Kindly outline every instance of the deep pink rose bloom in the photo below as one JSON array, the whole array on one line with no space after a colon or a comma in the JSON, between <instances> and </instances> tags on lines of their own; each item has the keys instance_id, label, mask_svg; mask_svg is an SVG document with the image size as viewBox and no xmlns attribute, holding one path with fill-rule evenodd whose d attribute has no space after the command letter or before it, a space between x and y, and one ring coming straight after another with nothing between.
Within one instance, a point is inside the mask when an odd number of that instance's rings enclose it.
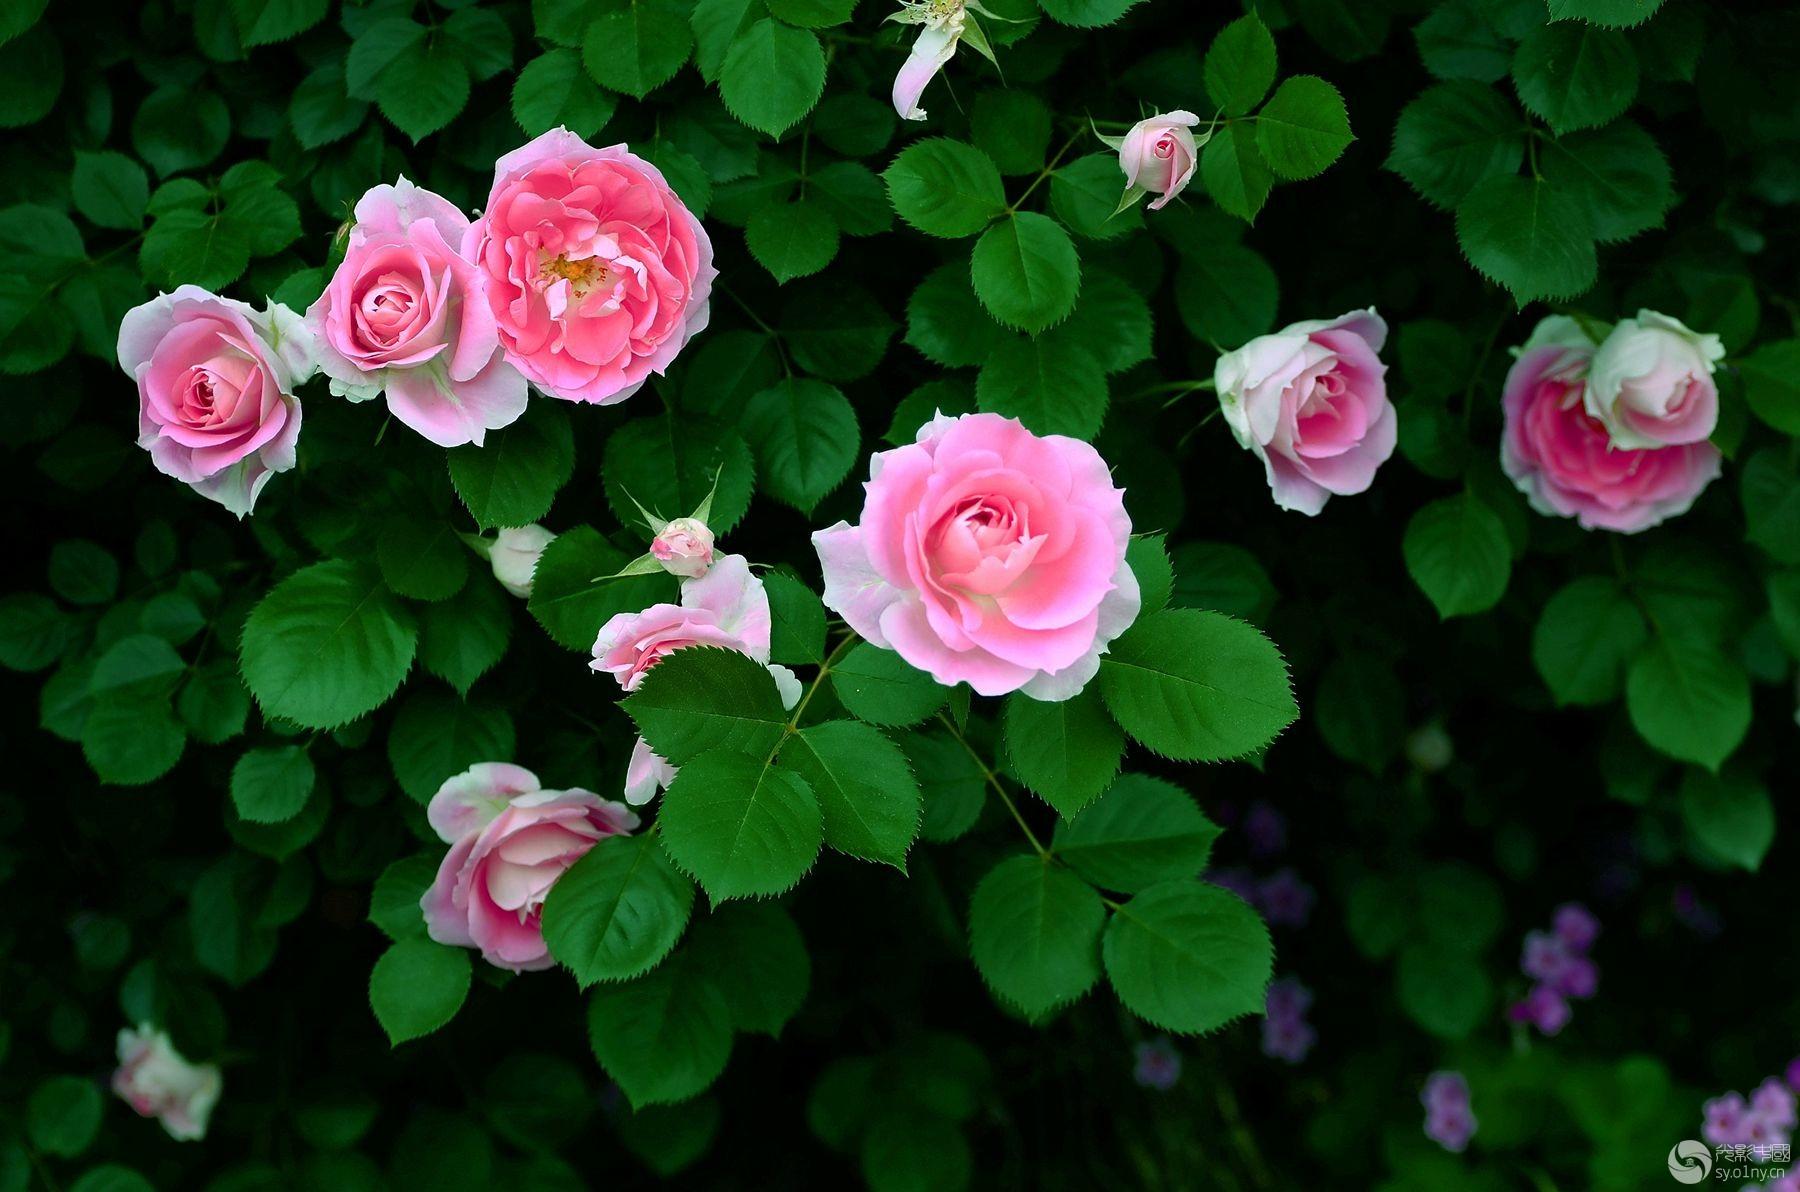
<instances>
[{"instance_id":1,"label":"deep pink rose bloom","mask_svg":"<svg viewBox=\"0 0 1800 1192\"><path fill-rule=\"evenodd\" d=\"M639 612L615 614L602 628L593 647L592 669L613 674L625 691L635 691L646 673L672 651L697 644L739 651L766 665L769 655L772 620L765 585L751 573L746 559L740 555L722 556L703 577L683 582L680 604L657 604Z\"/></svg>"},{"instance_id":2,"label":"deep pink rose bloom","mask_svg":"<svg viewBox=\"0 0 1800 1192\"><path fill-rule=\"evenodd\" d=\"M1503 400L1505 423L1501 449L1502 466L1535 509L1550 516L1575 517L1583 528L1635 533L1686 512L1703 489L1720 474L1720 452L1705 440L1640 451L1616 447L1604 424L1585 407L1585 389L1596 346L1573 320L1555 315L1542 321L1521 350L1505 381Z\"/></svg>"},{"instance_id":3,"label":"deep pink rose bloom","mask_svg":"<svg viewBox=\"0 0 1800 1192\"><path fill-rule=\"evenodd\" d=\"M465 235L465 254L486 274L488 299L507 358L545 393L568 400L607 405L624 401L653 373L662 374L691 337L706 327L714 270L712 245L704 229L654 166L619 145L596 149L566 129L558 127L499 159L485 212Z\"/></svg>"},{"instance_id":4,"label":"deep pink rose bloom","mask_svg":"<svg viewBox=\"0 0 1800 1192\"><path fill-rule=\"evenodd\" d=\"M1220 358L1215 369L1215 386L1225 419L1239 443L1262 461L1277 506L1317 516L1331 495L1354 495L1368 490L1379 467L1391 456L1397 441L1397 418L1385 388L1386 365L1378 358L1388 331L1385 323L1372 308L1327 321L1303 321L1258 338Z\"/></svg>"},{"instance_id":5,"label":"deep pink rose bloom","mask_svg":"<svg viewBox=\"0 0 1800 1192\"><path fill-rule=\"evenodd\" d=\"M133 308L122 321L118 343L119 364L137 383L140 398L139 445L147 449L157 470L184 482L241 518L250 512L271 475L294 467L302 409L292 390L315 371L312 337L297 314L273 302L262 312L188 284Z\"/></svg>"},{"instance_id":6,"label":"deep pink rose bloom","mask_svg":"<svg viewBox=\"0 0 1800 1192\"><path fill-rule=\"evenodd\" d=\"M429 823L450 848L433 883L420 901L430 938L444 944L478 948L490 965L515 971L545 969L554 963L541 936L541 906L558 878L603 837L633 831L639 820L628 808L584 790L544 790L534 773L503 763L481 763L446 781L427 806Z\"/></svg>"},{"instance_id":7,"label":"deep pink rose bloom","mask_svg":"<svg viewBox=\"0 0 1800 1192\"><path fill-rule=\"evenodd\" d=\"M1124 558L1132 526L1105 462L1089 444L1065 436L1036 436L1017 421L984 412L952 418L940 414L919 430L916 443L873 455L860 524L839 523L812 535L824 571L824 601L869 642L891 650L948 686L967 681L978 694L993 696L1019 690L1034 698L1059 701L1075 695L1094 676L1106 647L1134 621L1140 609L1139 586Z\"/></svg>"},{"instance_id":8,"label":"deep pink rose bloom","mask_svg":"<svg viewBox=\"0 0 1800 1192\"><path fill-rule=\"evenodd\" d=\"M358 201L345 255L325 291L307 312L308 323L319 341L320 368L331 378L332 392L361 402L385 391L389 410L403 423L438 446L481 445L486 431L510 425L526 410L527 381L501 353L495 317L483 295L485 276L459 254L470 221L448 201L402 178L394 185L375 186Z\"/></svg>"},{"instance_id":9,"label":"deep pink rose bloom","mask_svg":"<svg viewBox=\"0 0 1800 1192\"><path fill-rule=\"evenodd\" d=\"M1199 122L1199 117L1189 112L1178 110L1146 118L1136 123L1119 144L1119 161L1128 186L1159 196L1148 204L1149 210L1159 210L1183 191L1192 180L1198 159L1198 151L1192 130Z\"/></svg>"}]
</instances>

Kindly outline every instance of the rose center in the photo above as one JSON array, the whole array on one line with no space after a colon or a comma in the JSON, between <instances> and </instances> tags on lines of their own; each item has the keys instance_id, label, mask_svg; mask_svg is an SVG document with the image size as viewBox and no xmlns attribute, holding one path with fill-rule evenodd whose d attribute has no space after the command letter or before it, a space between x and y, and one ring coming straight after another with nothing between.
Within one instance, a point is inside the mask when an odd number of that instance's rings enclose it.
<instances>
[{"instance_id":1,"label":"rose center","mask_svg":"<svg viewBox=\"0 0 1800 1192\"><path fill-rule=\"evenodd\" d=\"M1175 150L1175 143L1172 136L1165 134L1155 143L1153 151L1158 158L1167 159L1173 157Z\"/></svg>"},{"instance_id":2,"label":"rose center","mask_svg":"<svg viewBox=\"0 0 1800 1192\"><path fill-rule=\"evenodd\" d=\"M569 282L576 295L582 296L612 283L614 276L606 261L596 257L575 259L565 256L547 256L540 262L540 275L547 285L559 280Z\"/></svg>"}]
</instances>

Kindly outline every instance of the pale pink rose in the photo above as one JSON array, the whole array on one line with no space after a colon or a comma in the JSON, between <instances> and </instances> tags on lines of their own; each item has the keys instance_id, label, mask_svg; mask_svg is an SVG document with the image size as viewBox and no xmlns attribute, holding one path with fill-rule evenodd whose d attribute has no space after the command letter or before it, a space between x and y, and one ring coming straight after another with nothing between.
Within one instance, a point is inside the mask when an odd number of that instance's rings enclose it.
<instances>
[{"instance_id":1,"label":"pale pink rose","mask_svg":"<svg viewBox=\"0 0 1800 1192\"><path fill-rule=\"evenodd\" d=\"M648 802L674 781L679 769L654 752L642 736L638 736L628 762L623 791L626 802L633 806L640 806ZM793 670L778 664L767 664L767 668L775 682L784 707L791 712L802 696L803 688Z\"/></svg>"},{"instance_id":2,"label":"pale pink rose","mask_svg":"<svg viewBox=\"0 0 1800 1192\"><path fill-rule=\"evenodd\" d=\"M1503 400L1505 423L1501 448L1502 467L1537 511L1551 516L1575 517L1583 528L1635 533L1685 512L1711 480L1721 474L1720 452L1706 441L1647 450L1627 450L1615 446L1605 426L1585 406L1585 389L1596 346L1574 321L1561 315L1543 319L1518 355L1505 381Z\"/></svg>"},{"instance_id":3,"label":"pale pink rose","mask_svg":"<svg viewBox=\"0 0 1800 1192\"><path fill-rule=\"evenodd\" d=\"M766 665L769 655L772 620L765 585L751 573L746 559L739 554L721 557L704 577L683 582L679 604L660 603L635 613L616 614L601 629L594 644L591 669L613 674L625 691L636 691L646 672L670 652L696 644L736 650Z\"/></svg>"},{"instance_id":4,"label":"pale pink rose","mask_svg":"<svg viewBox=\"0 0 1800 1192\"><path fill-rule=\"evenodd\" d=\"M972 19L967 14L964 0L901 0L901 10L886 19L903 24L916 24L922 27L909 55L896 76L892 90L892 103L898 115L907 121L924 121L927 113L918 105L924 90L954 55Z\"/></svg>"},{"instance_id":5,"label":"pale pink rose","mask_svg":"<svg viewBox=\"0 0 1800 1192\"><path fill-rule=\"evenodd\" d=\"M1386 367L1378 357L1387 335L1387 326L1372 308L1325 321L1303 321L1255 339L1220 358L1215 368L1215 386L1225 419L1239 443L1261 459L1277 506L1317 516L1331 495L1353 495L1368 490L1380 465L1390 457L1397 442L1397 418L1384 387Z\"/></svg>"},{"instance_id":6,"label":"pale pink rose","mask_svg":"<svg viewBox=\"0 0 1800 1192\"><path fill-rule=\"evenodd\" d=\"M360 402L385 391L389 410L400 421L438 446L482 445L486 431L510 425L526 410L527 381L501 353L494 315L483 296L484 275L459 254L470 221L447 200L401 177L396 184L375 186L358 201L345 255L322 296L307 311L308 324L319 340L319 367L330 377L332 393Z\"/></svg>"},{"instance_id":7,"label":"pale pink rose","mask_svg":"<svg viewBox=\"0 0 1800 1192\"><path fill-rule=\"evenodd\" d=\"M501 528L489 548L489 560L495 577L508 592L515 596L528 599L532 594L535 569L543 552L556 535L537 523L528 526Z\"/></svg>"},{"instance_id":8,"label":"pale pink rose","mask_svg":"<svg viewBox=\"0 0 1800 1192\"><path fill-rule=\"evenodd\" d=\"M1134 125L1119 145L1119 160L1128 188L1136 188L1160 196L1148 204L1149 210L1159 210L1184 190L1193 178L1199 153L1191 129L1200 123L1199 117L1189 112L1178 110L1146 118Z\"/></svg>"},{"instance_id":9,"label":"pale pink rose","mask_svg":"<svg viewBox=\"0 0 1800 1192\"><path fill-rule=\"evenodd\" d=\"M1109 643L1128 627L1141 609L1138 583L1124 559L1132 525L1104 460L1089 444L1062 436L1036 436L1017 421L986 412L952 418L939 414L919 430L916 443L873 455L860 524L839 523L812 535L825 572L824 602L870 643L894 651L947 686L967 682L982 696L1018 691L1042 700L1067 700L1092 678Z\"/></svg>"},{"instance_id":10,"label":"pale pink rose","mask_svg":"<svg viewBox=\"0 0 1800 1192\"><path fill-rule=\"evenodd\" d=\"M117 1036L118 1065L111 1082L113 1090L141 1116L157 1118L170 1137L183 1141L202 1139L222 1090L222 1078L219 1068L210 1064L192 1064L175 1050L169 1036L146 1022L134 1030L122 1029Z\"/></svg>"},{"instance_id":11,"label":"pale pink rose","mask_svg":"<svg viewBox=\"0 0 1800 1192\"><path fill-rule=\"evenodd\" d=\"M186 483L241 518L250 512L270 476L294 467L302 409L292 390L315 371L313 338L295 313L272 301L263 312L189 284L133 308L122 320L118 342L119 365L137 382L140 400L138 445L147 449L157 470Z\"/></svg>"},{"instance_id":12,"label":"pale pink rose","mask_svg":"<svg viewBox=\"0 0 1800 1192\"><path fill-rule=\"evenodd\" d=\"M695 578L704 575L714 560L714 533L704 522L692 517L683 517L667 522L652 541L650 553L668 573L682 577Z\"/></svg>"},{"instance_id":13,"label":"pale pink rose","mask_svg":"<svg viewBox=\"0 0 1800 1192\"><path fill-rule=\"evenodd\" d=\"M652 373L660 375L708 321L710 292L717 273L708 234L653 165L618 145L596 149L565 128L556 128L499 159L486 209L464 238L465 254L486 274L486 294L508 359L545 393L568 400L608 405L626 400Z\"/></svg>"},{"instance_id":14,"label":"pale pink rose","mask_svg":"<svg viewBox=\"0 0 1800 1192\"><path fill-rule=\"evenodd\" d=\"M451 847L420 903L429 936L438 943L479 949L489 964L514 971L540 970L554 964L541 935L542 905L559 877L603 837L628 833L638 826L638 817L625 806L584 790L543 790L535 774L508 763L481 763L446 781L428 805L428 820L441 839Z\"/></svg>"},{"instance_id":15,"label":"pale pink rose","mask_svg":"<svg viewBox=\"0 0 1800 1192\"><path fill-rule=\"evenodd\" d=\"M1718 419L1718 394L1712 376L1716 363L1726 354L1718 336L1693 332L1677 319L1642 309L1635 319L1621 319L1597 348L1590 367L1585 400L1588 411L1605 424L1615 447L1645 449L1704 441L1712 434Z\"/></svg>"}]
</instances>

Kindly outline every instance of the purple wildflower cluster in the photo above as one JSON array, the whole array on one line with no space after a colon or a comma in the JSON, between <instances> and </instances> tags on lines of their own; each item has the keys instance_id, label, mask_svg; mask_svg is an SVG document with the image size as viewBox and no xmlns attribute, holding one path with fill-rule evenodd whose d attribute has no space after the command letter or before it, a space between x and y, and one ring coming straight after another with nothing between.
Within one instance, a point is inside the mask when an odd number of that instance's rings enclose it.
<instances>
[{"instance_id":1,"label":"purple wildflower cluster","mask_svg":"<svg viewBox=\"0 0 1800 1192\"><path fill-rule=\"evenodd\" d=\"M1264 1054L1294 1064L1302 1062L1317 1041L1316 1031L1305 1019L1313 1000L1313 992L1296 978L1285 977L1270 984L1267 994L1265 1016L1262 1026L1261 1046Z\"/></svg>"},{"instance_id":2,"label":"purple wildflower cluster","mask_svg":"<svg viewBox=\"0 0 1800 1192\"><path fill-rule=\"evenodd\" d=\"M1800 1118L1797 1094L1800 1090L1800 1057L1789 1065L1784 1077L1768 1077L1747 1097L1737 1092L1728 1092L1704 1103L1702 1134L1705 1141L1716 1148L1749 1148L1752 1161L1768 1161L1777 1148L1791 1149L1795 1130ZM1800 1189L1800 1171L1768 1186L1771 1192L1787 1192L1791 1189Z\"/></svg>"},{"instance_id":3,"label":"purple wildflower cluster","mask_svg":"<svg viewBox=\"0 0 1800 1192\"><path fill-rule=\"evenodd\" d=\"M1317 900L1316 890L1291 867L1284 866L1261 878L1245 867L1216 868L1207 872L1206 879L1211 883L1236 893L1256 908L1271 926L1302 927L1309 921ZM1265 860L1280 854L1287 845L1287 825L1281 813L1265 801L1257 800L1245 811L1239 824L1252 857Z\"/></svg>"},{"instance_id":4,"label":"purple wildflower cluster","mask_svg":"<svg viewBox=\"0 0 1800 1192\"><path fill-rule=\"evenodd\" d=\"M1535 983L1526 997L1509 1008L1510 1020L1530 1025L1548 1037L1558 1034L1571 1019L1570 999L1591 998L1597 990L1598 970L1588 954L1599 932L1599 921L1582 905L1568 902L1555 911L1551 932L1531 931L1525 938L1520 967Z\"/></svg>"},{"instance_id":5,"label":"purple wildflower cluster","mask_svg":"<svg viewBox=\"0 0 1800 1192\"><path fill-rule=\"evenodd\" d=\"M1466 1079L1459 1071L1437 1071L1429 1077L1420 1096L1426 1112L1424 1130L1428 1137L1450 1152L1461 1153L1475 1134L1478 1123L1472 1112L1470 1092Z\"/></svg>"},{"instance_id":6,"label":"purple wildflower cluster","mask_svg":"<svg viewBox=\"0 0 1800 1192\"><path fill-rule=\"evenodd\" d=\"M1182 1070L1182 1058L1167 1037L1159 1036L1154 1039L1138 1043L1135 1048L1134 1080L1141 1086L1163 1092L1170 1091L1178 1081Z\"/></svg>"}]
</instances>

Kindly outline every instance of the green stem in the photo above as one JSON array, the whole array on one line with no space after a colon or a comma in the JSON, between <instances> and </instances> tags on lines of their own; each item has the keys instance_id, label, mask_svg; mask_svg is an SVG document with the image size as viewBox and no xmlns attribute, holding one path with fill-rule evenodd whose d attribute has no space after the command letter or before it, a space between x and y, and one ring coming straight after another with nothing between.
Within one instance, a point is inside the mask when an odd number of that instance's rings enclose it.
<instances>
[{"instance_id":1,"label":"green stem","mask_svg":"<svg viewBox=\"0 0 1800 1192\"><path fill-rule=\"evenodd\" d=\"M1016 803L986 760L973 747L951 719L940 711L936 717L979 767L987 783L999 797L1033 848L1042 858L1049 860L1051 855L1022 815Z\"/></svg>"},{"instance_id":2,"label":"green stem","mask_svg":"<svg viewBox=\"0 0 1800 1192\"><path fill-rule=\"evenodd\" d=\"M1052 174L1063 158L1079 139L1081 135L1079 131L1068 139L1039 174L1007 209L1009 213L1016 212L1026 199Z\"/></svg>"}]
</instances>

